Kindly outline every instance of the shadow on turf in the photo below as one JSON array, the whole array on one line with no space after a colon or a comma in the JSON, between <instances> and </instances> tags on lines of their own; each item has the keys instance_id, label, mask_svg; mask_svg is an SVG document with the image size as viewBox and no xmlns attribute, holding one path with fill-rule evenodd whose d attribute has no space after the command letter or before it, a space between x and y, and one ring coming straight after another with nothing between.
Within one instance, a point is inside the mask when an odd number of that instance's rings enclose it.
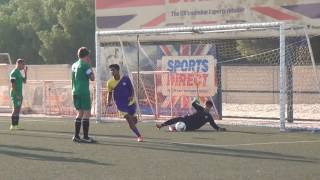
<instances>
[{"instance_id":1,"label":"shadow on turf","mask_svg":"<svg viewBox=\"0 0 320 180\"><path fill-rule=\"evenodd\" d=\"M49 149L41 148L33 148L21 146L11 145L0 145L0 154L2 154L10 156L17 158L21 158L35 160L44 161L48 161L72 163L84 163L97 165L110 166L111 164L97 162L97 161L86 159L81 158L65 157L61 156L45 155L39 153L60 153L64 154L70 152L62 152ZM32 151L36 151L37 152L32 152Z\"/></svg>"},{"instance_id":2,"label":"shadow on turf","mask_svg":"<svg viewBox=\"0 0 320 180\"><path fill-rule=\"evenodd\" d=\"M305 157L301 156L287 155L280 153L267 152L265 151L247 150L230 148L218 147L193 145L176 143L157 142L153 142L147 141L143 143L139 143L117 142L106 142L100 140L98 144L99 145L113 146L120 147L125 147L142 149L146 149L159 151L163 151L184 153L213 155L214 156L225 156L239 158L263 159L266 160L290 161L296 162L309 163L318 163L320 159L309 159Z\"/></svg>"},{"instance_id":3,"label":"shadow on turf","mask_svg":"<svg viewBox=\"0 0 320 180\"><path fill-rule=\"evenodd\" d=\"M44 148L34 147L28 147L17 145L5 145L1 144L0 147L0 148L16 149L26 150L33 151L40 151L49 152L58 153L69 154L73 152L60 151L58 151L51 149ZM1 152L1 149L0 150Z\"/></svg>"},{"instance_id":4,"label":"shadow on turf","mask_svg":"<svg viewBox=\"0 0 320 180\"><path fill-rule=\"evenodd\" d=\"M52 136L45 136L42 134L43 135L32 134L20 133L22 134L18 133L15 133L14 136L28 137L39 138L57 139L70 139L70 141L72 136L71 133L64 133L67 135L71 134L70 135L70 137L62 136L57 136L53 134L51 135L52 134L48 134ZM12 133L11 132L7 133L5 133L1 132L0 134L8 135L12 135ZM31 131L27 131L23 130L25 131L20 131L23 132L33 132Z\"/></svg>"},{"instance_id":5,"label":"shadow on turf","mask_svg":"<svg viewBox=\"0 0 320 180\"><path fill-rule=\"evenodd\" d=\"M107 142L101 139L95 144L99 145L116 146L123 147L127 147L143 149L158 150L165 151L180 152L196 154L201 154L225 156L245 158L262 159L276 160L287 161L294 161L299 162L314 163L319 162L319 159L309 159L305 157L301 156L297 156L287 155L280 153L275 153L263 151L250 150L246 150L213 146L204 146L188 144L164 142L148 141L152 138L146 138L146 142L142 143L130 142ZM50 157L54 160L56 158L56 161L67 161L71 158L58 159L62 157ZM50 131L51 132L63 134L70 135L73 133L68 132ZM119 135L97 135L103 137L115 137L119 138ZM1 151L0 149L0 153L8 153L8 155L16 156L14 154L10 154L10 152L6 151ZM28 131L41 132L48 132L48 131L34 130L30 130ZM128 137L133 138L131 136L120 135L124 138ZM56 139L66 138L60 136ZM42 137L44 136L33 135L29 136L35 136ZM47 156L42 156L43 160L47 160L44 158ZM22 153L22 155L30 155L28 154ZM93 161L87 160L83 160L91 162Z\"/></svg>"}]
</instances>

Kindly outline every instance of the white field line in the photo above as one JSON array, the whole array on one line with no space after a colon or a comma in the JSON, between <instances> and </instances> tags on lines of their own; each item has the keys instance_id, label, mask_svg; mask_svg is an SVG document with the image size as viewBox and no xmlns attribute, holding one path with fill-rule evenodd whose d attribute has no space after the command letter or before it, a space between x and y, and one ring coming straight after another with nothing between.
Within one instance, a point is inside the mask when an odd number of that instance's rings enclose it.
<instances>
[{"instance_id":1,"label":"white field line","mask_svg":"<svg viewBox=\"0 0 320 180\"><path fill-rule=\"evenodd\" d=\"M289 144L293 144L310 143L320 143L320 140L313 140L307 141L307 140L305 141L284 141L276 142L278 141L272 142L268 142L260 143L258 142L254 143L236 144L228 144L218 145L206 144L188 143L173 142L172 144L187 145L195 146L206 147L232 147L245 146L249 146L266 145L272 145Z\"/></svg>"}]
</instances>

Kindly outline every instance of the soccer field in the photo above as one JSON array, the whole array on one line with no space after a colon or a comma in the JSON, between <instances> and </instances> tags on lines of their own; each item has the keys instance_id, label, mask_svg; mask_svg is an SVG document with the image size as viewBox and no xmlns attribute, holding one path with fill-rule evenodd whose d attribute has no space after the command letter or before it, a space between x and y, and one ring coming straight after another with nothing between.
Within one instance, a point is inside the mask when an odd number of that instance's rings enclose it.
<instances>
[{"instance_id":1,"label":"soccer field","mask_svg":"<svg viewBox=\"0 0 320 180\"><path fill-rule=\"evenodd\" d=\"M280 133L279 129L235 126L227 126L228 132L215 132L209 126L205 126L201 130L193 132L171 133L164 129L158 130L154 127L154 123L140 123L139 126L145 138L145 142L141 143L137 142L125 122L114 122L99 124L91 123L91 134L98 142L94 144L75 143L71 140L74 128L72 119L26 118L21 118L22 125L25 130L19 131L9 131L9 117L0 117L0 168L1 180L58 179L76 180L87 179L110 179L114 180L133 179L173 179L178 180L193 179L223 179L230 180L237 179L268 180L272 179L291 180L315 180L320 178L320 135L304 132Z\"/></svg>"}]
</instances>

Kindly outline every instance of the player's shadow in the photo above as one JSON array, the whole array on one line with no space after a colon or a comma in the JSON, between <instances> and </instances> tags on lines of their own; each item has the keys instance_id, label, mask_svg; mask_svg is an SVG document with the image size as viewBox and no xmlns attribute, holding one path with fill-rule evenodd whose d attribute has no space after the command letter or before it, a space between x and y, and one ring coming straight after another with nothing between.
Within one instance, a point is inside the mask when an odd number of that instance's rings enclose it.
<instances>
[{"instance_id":1,"label":"player's shadow","mask_svg":"<svg viewBox=\"0 0 320 180\"><path fill-rule=\"evenodd\" d=\"M39 151L48 152L57 153L70 154L73 152L61 151L57 151L52 149L37 147L28 147L17 145L8 145L0 144L0 150L1 148L12 149L18 149L32 151Z\"/></svg>"},{"instance_id":2,"label":"player's shadow","mask_svg":"<svg viewBox=\"0 0 320 180\"><path fill-rule=\"evenodd\" d=\"M288 161L308 163L318 163L320 159L309 159L302 156L288 155L280 153L276 153L263 151L253 150L247 150L230 148L214 146L205 146L188 144L164 142L153 142L147 141L142 144L123 142L111 142L99 141L99 145L122 147L133 148L146 149L158 151L169 151L182 153L199 154L203 155L222 156L240 158L260 159L269 160Z\"/></svg>"},{"instance_id":3,"label":"player's shadow","mask_svg":"<svg viewBox=\"0 0 320 180\"><path fill-rule=\"evenodd\" d=\"M37 132L49 134L55 135L56 134L66 134L64 135L74 134L70 131L58 131L45 129L41 130L37 129L23 129L25 130L17 131L22 133L25 132Z\"/></svg>"},{"instance_id":4,"label":"player's shadow","mask_svg":"<svg viewBox=\"0 0 320 180\"><path fill-rule=\"evenodd\" d=\"M0 154L11 156L17 158L29 159L33 160L46 161L60 162L75 163L81 163L92 164L96 165L109 166L113 164L103 163L101 163L96 161L87 159L70 157L65 157L61 155L66 155L65 153L70 153L68 152L62 152L48 149L44 148L33 148L21 146L11 145L0 145ZM45 155L45 153L49 153L60 154L60 155Z\"/></svg>"},{"instance_id":5,"label":"player's shadow","mask_svg":"<svg viewBox=\"0 0 320 180\"><path fill-rule=\"evenodd\" d=\"M72 134L70 133L65 133L66 135L70 134L70 137L62 136L58 136L53 134L50 136L42 134L38 134L32 133L33 134L21 133L22 134L15 133L14 136L19 136L23 138L24 137L40 138L53 139L71 139ZM5 133L1 132L0 134L11 135L13 134L11 133ZM34 131L32 129L32 131L28 130L29 131L23 130L26 132L32 132ZM40 131L35 131L33 132L39 132ZM23 132L22 130L21 132ZM43 132L45 132L44 130Z\"/></svg>"}]
</instances>

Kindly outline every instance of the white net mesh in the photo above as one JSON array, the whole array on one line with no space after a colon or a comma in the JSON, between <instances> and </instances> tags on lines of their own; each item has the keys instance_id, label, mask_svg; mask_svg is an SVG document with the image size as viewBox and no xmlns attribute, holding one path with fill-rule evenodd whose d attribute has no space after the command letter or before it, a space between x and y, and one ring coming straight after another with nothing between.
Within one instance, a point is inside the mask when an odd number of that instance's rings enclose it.
<instances>
[{"instance_id":1,"label":"white net mesh","mask_svg":"<svg viewBox=\"0 0 320 180\"><path fill-rule=\"evenodd\" d=\"M75 110L73 106L72 100L71 89L71 82L68 80L55 80L35 81L29 80L24 86L24 96L23 113L45 114L46 115L56 115L60 116L67 115L75 115Z\"/></svg>"}]
</instances>

